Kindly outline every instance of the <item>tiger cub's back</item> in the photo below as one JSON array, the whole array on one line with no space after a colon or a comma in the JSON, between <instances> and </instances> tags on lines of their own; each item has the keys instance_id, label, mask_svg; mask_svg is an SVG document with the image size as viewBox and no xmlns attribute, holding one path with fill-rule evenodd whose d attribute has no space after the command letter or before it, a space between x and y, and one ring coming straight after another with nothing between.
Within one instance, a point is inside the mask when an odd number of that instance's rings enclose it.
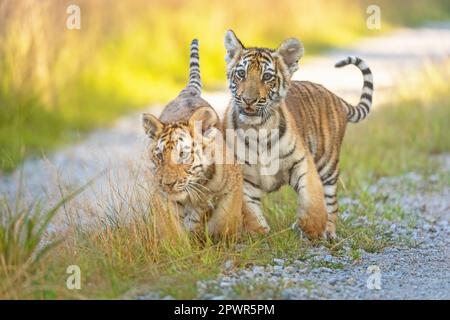
<instances>
[{"instance_id":1,"label":"tiger cub's back","mask_svg":"<svg viewBox=\"0 0 450 320\"><path fill-rule=\"evenodd\" d=\"M317 163L321 160L325 161L324 156L328 160L334 156L339 156L339 152L347 123L347 113L342 103L342 99L331 92L321 85L307 81L293 81L286 97L286 105L296 124L299 135L303 140Z\"/></svg>"}]
</instances>

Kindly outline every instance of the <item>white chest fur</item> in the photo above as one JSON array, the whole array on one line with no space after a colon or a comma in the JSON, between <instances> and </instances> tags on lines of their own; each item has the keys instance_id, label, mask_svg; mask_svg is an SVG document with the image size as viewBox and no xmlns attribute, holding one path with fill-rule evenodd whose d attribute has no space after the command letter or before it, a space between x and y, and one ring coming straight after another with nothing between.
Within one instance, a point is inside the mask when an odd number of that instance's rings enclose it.
<instances>
[{"instance_id":1,"label":"white chest fur","mask_svg":"<svg viewBox=\"0 0 450 320\"><path fill-rule=\"evenodd\" d=\"M288 172L292 162L291 157L281 158L280 156L286 153L289 146L291 149L294 144L290 135L285 135L279 139L278 132L266 134L267 130L259 130L257 137L250 134L238 134L238 158L243 164L244 176L259 185L263 191L268 192L276 190L282 185L288 182Z\"/></svg>"}]
</instances>

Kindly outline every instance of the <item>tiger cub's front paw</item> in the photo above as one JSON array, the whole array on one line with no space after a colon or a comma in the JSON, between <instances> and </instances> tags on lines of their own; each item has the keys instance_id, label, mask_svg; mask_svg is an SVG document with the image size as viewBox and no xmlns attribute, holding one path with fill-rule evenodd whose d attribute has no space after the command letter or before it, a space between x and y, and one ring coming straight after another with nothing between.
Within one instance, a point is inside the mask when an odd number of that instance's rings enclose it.
<instances>
[{"instance_id":1,"label":"tiger cub's front paw","mask_svg":"<svg viewBox=\"0 0 450 320\"><path fill-rule=\"evenodd\" d=\"M331 222L327 222L326 229L324 234L324 238L330 242L332 242L336 240L337 239L336 232L336 228L335 224Z\"/></svg>"}]
</instances>

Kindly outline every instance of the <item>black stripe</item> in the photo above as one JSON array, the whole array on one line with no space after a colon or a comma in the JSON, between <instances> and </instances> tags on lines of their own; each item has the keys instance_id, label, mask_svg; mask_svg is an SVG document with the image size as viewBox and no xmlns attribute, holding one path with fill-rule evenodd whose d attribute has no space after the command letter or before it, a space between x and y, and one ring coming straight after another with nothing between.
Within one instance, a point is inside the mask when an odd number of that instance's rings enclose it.
<instances>
[{"instance_id":1,"label":"black stripe","mask_svg":"<svg viewBox=\"0 0 450 320\"><path fill-rule=\"evenodd\" d=\"M335 193L334 195L330 195L325 193L324 196L325 194L325 198L331 199L336 197Z\"/></svg>"},{"instance_id":2,"label":"black stripe","mask_svg":"<svg viewBox=\"0 0 450 320\"><path fill-rule=\"evenodd\" d=\"M238 118L237 118L238 116L236 111L234 110L233 109L232 118L233 126L235 130L238 128Z\"/></svg>"},{"instance_id":3,"label":"black stripe","mask_svg":"<svg viewBox=\"0 0 450 320\"><path fill-rule=\"evenodd\" d=\"M336 205L338 201L337 200L336 198L335 201L330 203L326 202L326 205L331 206L332 206Z\"/></svg>"},{"instance_id":4,"label":"black stripe","mask_svg":"<svg viewBox=\"0 0 450 320\"><path fill-rule=\"evenodd\" d=\"M365 99L364 98L370 101L371 103L372 101L372 95L367 93L363 93L361 96L361 99Z\"/></svg>"},{"instance_id":5,"label":"black stripe","mask_svg":"<svg viewBox=\"0 0 450 320\"><path fill-rule=\"evenodd\" d=\"M255 202L260 202L261 200L261 198L259 197L255 197L248 195L250 194L244 193L245 197L246 196Z\"/></svg>"},{"instance_id":6,"label":"black stripe","mask_svg":"<svg viewBox=\"0 0 450 320\"><path fill-rule=\"evenodd\" d=\"M370 109L368 104L364 102L360 102L359 105L360 106L364 108L367 114L369 112L369 108Z\"/></svg>"},{"instance_id":7,"label":"black stripe","mask_svg":"<svg viewBox=\"0 0 450 320\"><path fill-rule=\"evenodd\" d=\"M269 116L267 117L260 117L262 118L262 122L258 125L260 126L264 126L264 124L272 117Z\"/></svg>"},{"instance_id":8,"label":"black stripe","mask_svg":"<svg viewBox=\"0 0 450 320\"><path fill-rule=\"evenodd\" d=\"M294 162L290 169L289 170L289 179L292 175L292 171L294 167L303 161L304 161L305 157L304 155L302 158Z\"/></svg>"},{"instance_id":9,"label":"black stripe","mask_svg":"<svg viewBox=\"0 0 450 320\"><path fill-rule=\"evenodd\" d=\"M318 166L317 171L320 175L320 173L323 169L329 162L329 158L328 160L325 160L323 164L319 167ZM324 156L327 154L322 155Z\"/></svg>"},{"instance_id":10,"label":"black stripe","mask_svg":"<svg viewBox=\"0 0 450 320\"><path fill-rule=\"evenodd\" d=\"M363 106L360 106L359 109L361 112L361 116L360 120L364 119L367 115L368 113L364 108Z\"/></svg>"},{"instance_id":11,"label":"black stripe","mask_svg":"<svg viewBox=\"0 0 450 320\"><path fill-rule=\"evenodd\" d=\"M371 72L370 68L365 68L367 69L361 69L362 74L365 75L371 74Z\"/></svg>"},{"instance_id":12,"label":"black stripe","mask_svg":"<svg viewBox=\"0 0 450 320\"><path fill-rule=\"evenodd\" d=\"M198 49L196 50L194 51L195 50L191 50L193 51L190 55L190 58L194 58L199 59L199 55L197 51Z\"/></svg>"},{"instance_id":13,"label":"black stripe","mask_svg":"<svg viewBox=\"0 0 450 320\"><path fill-rule=\"evenodd\" d=\"M201 86L200 82L196 79L192 79L189 81L189 85L196 85L200 87L201 87Z\"/></svg>"},{"instance_id":14,"label":"black stripe","mask_svg":"<svg viewBox=\"0 0 450 320\"><path fill-rule=\"evenodd\" d=\"M245 146L248 148L249 148L249 144L250 138L249 136L245 136L244 141ZM258 145L258 140L257 143Z\"/></svg>"},{"instance_id":15,"label":"black stripe","mask_svg":"<svg viewBox=\"0 0 450 320\"><path fill-rule=\"evenodd\" d=\"M294 144L294 146L290 151L285 154L280 156L281 160L282 159L286 158L292 155L296 149L296 144Z\"/></svg>"},{"instance_id":16,"label":"black stripe","mask_svg":"<svg viewBox=\"0 0 450 320\"><path fill-rule=\"evenodd\" d=\"M318 172L321 176L322 181L323 180L328 178L333 174L334 174L336 170L336 166L338 165L339 159L335 159L332 164L330 168L326 171L328 172L321 173L322 169L326 166L323 166L321 170L318 171ZM326 173L327 173L327 175L322 177L322 174ZM327 165L330 162L326 162Z\"/></svg>"},{"instance_id":17,"label":"black stripe","mask_svg":"<svg viewBox=\"0 0 450 320\"><path fill-rule=\"evenodd\" d=\"M337 183L338 177L335 177L334 179L327 181L322 184L325 186L333 186Z\"/></svg>"},{"instance_id":18,"label":"black stripe","mask_svg":"<svg viewBox=\"0 0 450 320\"><path fill-rule=\"evenodd\" d=\"M298 191L299 191L299 186L301 178L303 178L307 173L307 171L303 173L298 177L295 187L295 190ZM305 186L300 186L303 187Z\"/></svg>"},{"instance_id":19,"label":"black stripe","mask_svg":"<svg viewBox=\"0 0 450 320\"><path fill-rule=\"evenodd\" d=\"M360 108L355 108L355 112L357 113L357 117L355 121L357 121L361 120L361 113Z\"/></svg>"},{"instance_id":20,"label":"black stripe","mask_svg":"<svg viewBox=\"0 0 450 320\"><path fill-rule=\"evenodd\" d=\"M347 104L348 108L349 108L349 112L348 117L351 118L353 117L355 111L353 106L349 104Z\"/></svg>"},{"instance_id":21,"label":"black stripe","mask_svg":"<svg viewBox=\"0 0 450 320\"><path fill-rule=\"evenodd\" d=\"M328 174L327 176L323 178L321 176L323 183L328 185L334 180L336 180L339 173L339 170L336 170L336 167L335 168L332 172L332 174ZM336 163L335 167L336 165L337 165Z\"/></svg>"},{"instance_id":22,"label":"black stripe","mask_svg":"<svg viewBox=\"0 0 450 320\"><path fill-rule=\"evenodd\" d=\"M201 85L200 74L191 74L190 78L189 79L188 83L194 82L195 81L200 87Z\"/></svg>"},{"instance_id":23,"label":"black stripe","mask_svg":"<svg viewBox=\"0 0 450 320\"><path fill-rule=\"evenodd\" d=\"M254 204L258 206L262 205L261 204L260 202L256 202L252 200L249 200L246 202Z\"/></svg>"},{"instance_id":24,"label":"black stripe","mask_svg":"<svg viewBox=\"0 0 450 320\"><path fill-rule=\"evenodd\" d=\"M279 141L283 137L286 132L287 128L286 120L283 114L284 113L280 113L281 119L280 117L279 130Z\"/></svg>"},{"instance_id":25,"label":"black stripe","mask_svg":"<svg viewBox=\"0 0 450 320\"><path fill-rule=\"evenodd\" d=\"M244 182L248 183L249 184L253 187L257 189L260 189L260 186L249 180L245 178L244 177Z\"/></svg>"},{"instance_id":26,"label":"black stripe","mask_svg":"<svg viewBox=\"0 0 450 320\"><path fill-rule=\"evenodd\" d=\"M363 87L365 87L373 90L373 83L369 81L364 81Z\"/></svg>"}]
</instances>

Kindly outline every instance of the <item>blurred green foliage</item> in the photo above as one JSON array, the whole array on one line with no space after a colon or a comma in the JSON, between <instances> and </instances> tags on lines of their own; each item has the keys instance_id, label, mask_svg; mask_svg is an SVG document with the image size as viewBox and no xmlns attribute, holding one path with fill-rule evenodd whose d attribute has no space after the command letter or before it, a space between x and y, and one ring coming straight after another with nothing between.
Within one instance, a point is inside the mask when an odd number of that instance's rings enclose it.
<instances>
[{"instance_id":1,"label":"blurred green foliage","mask_svg":"<svg viewBox=\"0 0 450 320\"><path fill-rule=\"evenodd\" d=\"M398 25L413 24L430 19L444 19L450 16L449 1L435 0L431 6L429 1L378 1L383 19L381 32L366 29L366 9L370 1L328 0L311 1L289 0L283 2L263 0L232 1L138 0L131 1L83 0L76 1L81 9L81 30L66 29L67 8L71 1L34 0L6 1L0 2L0 172L12 169L27 155L43 152L75 139L82 133L94 127L107 125L124 112L142 107L151 102L165 102L176 94L183 86L186 80L188 65L188 48L190 40L195 37L200 39L202 78L207 89L223 88L225 83L223 36L226 29L233 28L246 44L275 47L286 37L294 36L304 40L307 57L324 49L347 45L360 36L378 34Z\"/></svg>"}]
</instances>

